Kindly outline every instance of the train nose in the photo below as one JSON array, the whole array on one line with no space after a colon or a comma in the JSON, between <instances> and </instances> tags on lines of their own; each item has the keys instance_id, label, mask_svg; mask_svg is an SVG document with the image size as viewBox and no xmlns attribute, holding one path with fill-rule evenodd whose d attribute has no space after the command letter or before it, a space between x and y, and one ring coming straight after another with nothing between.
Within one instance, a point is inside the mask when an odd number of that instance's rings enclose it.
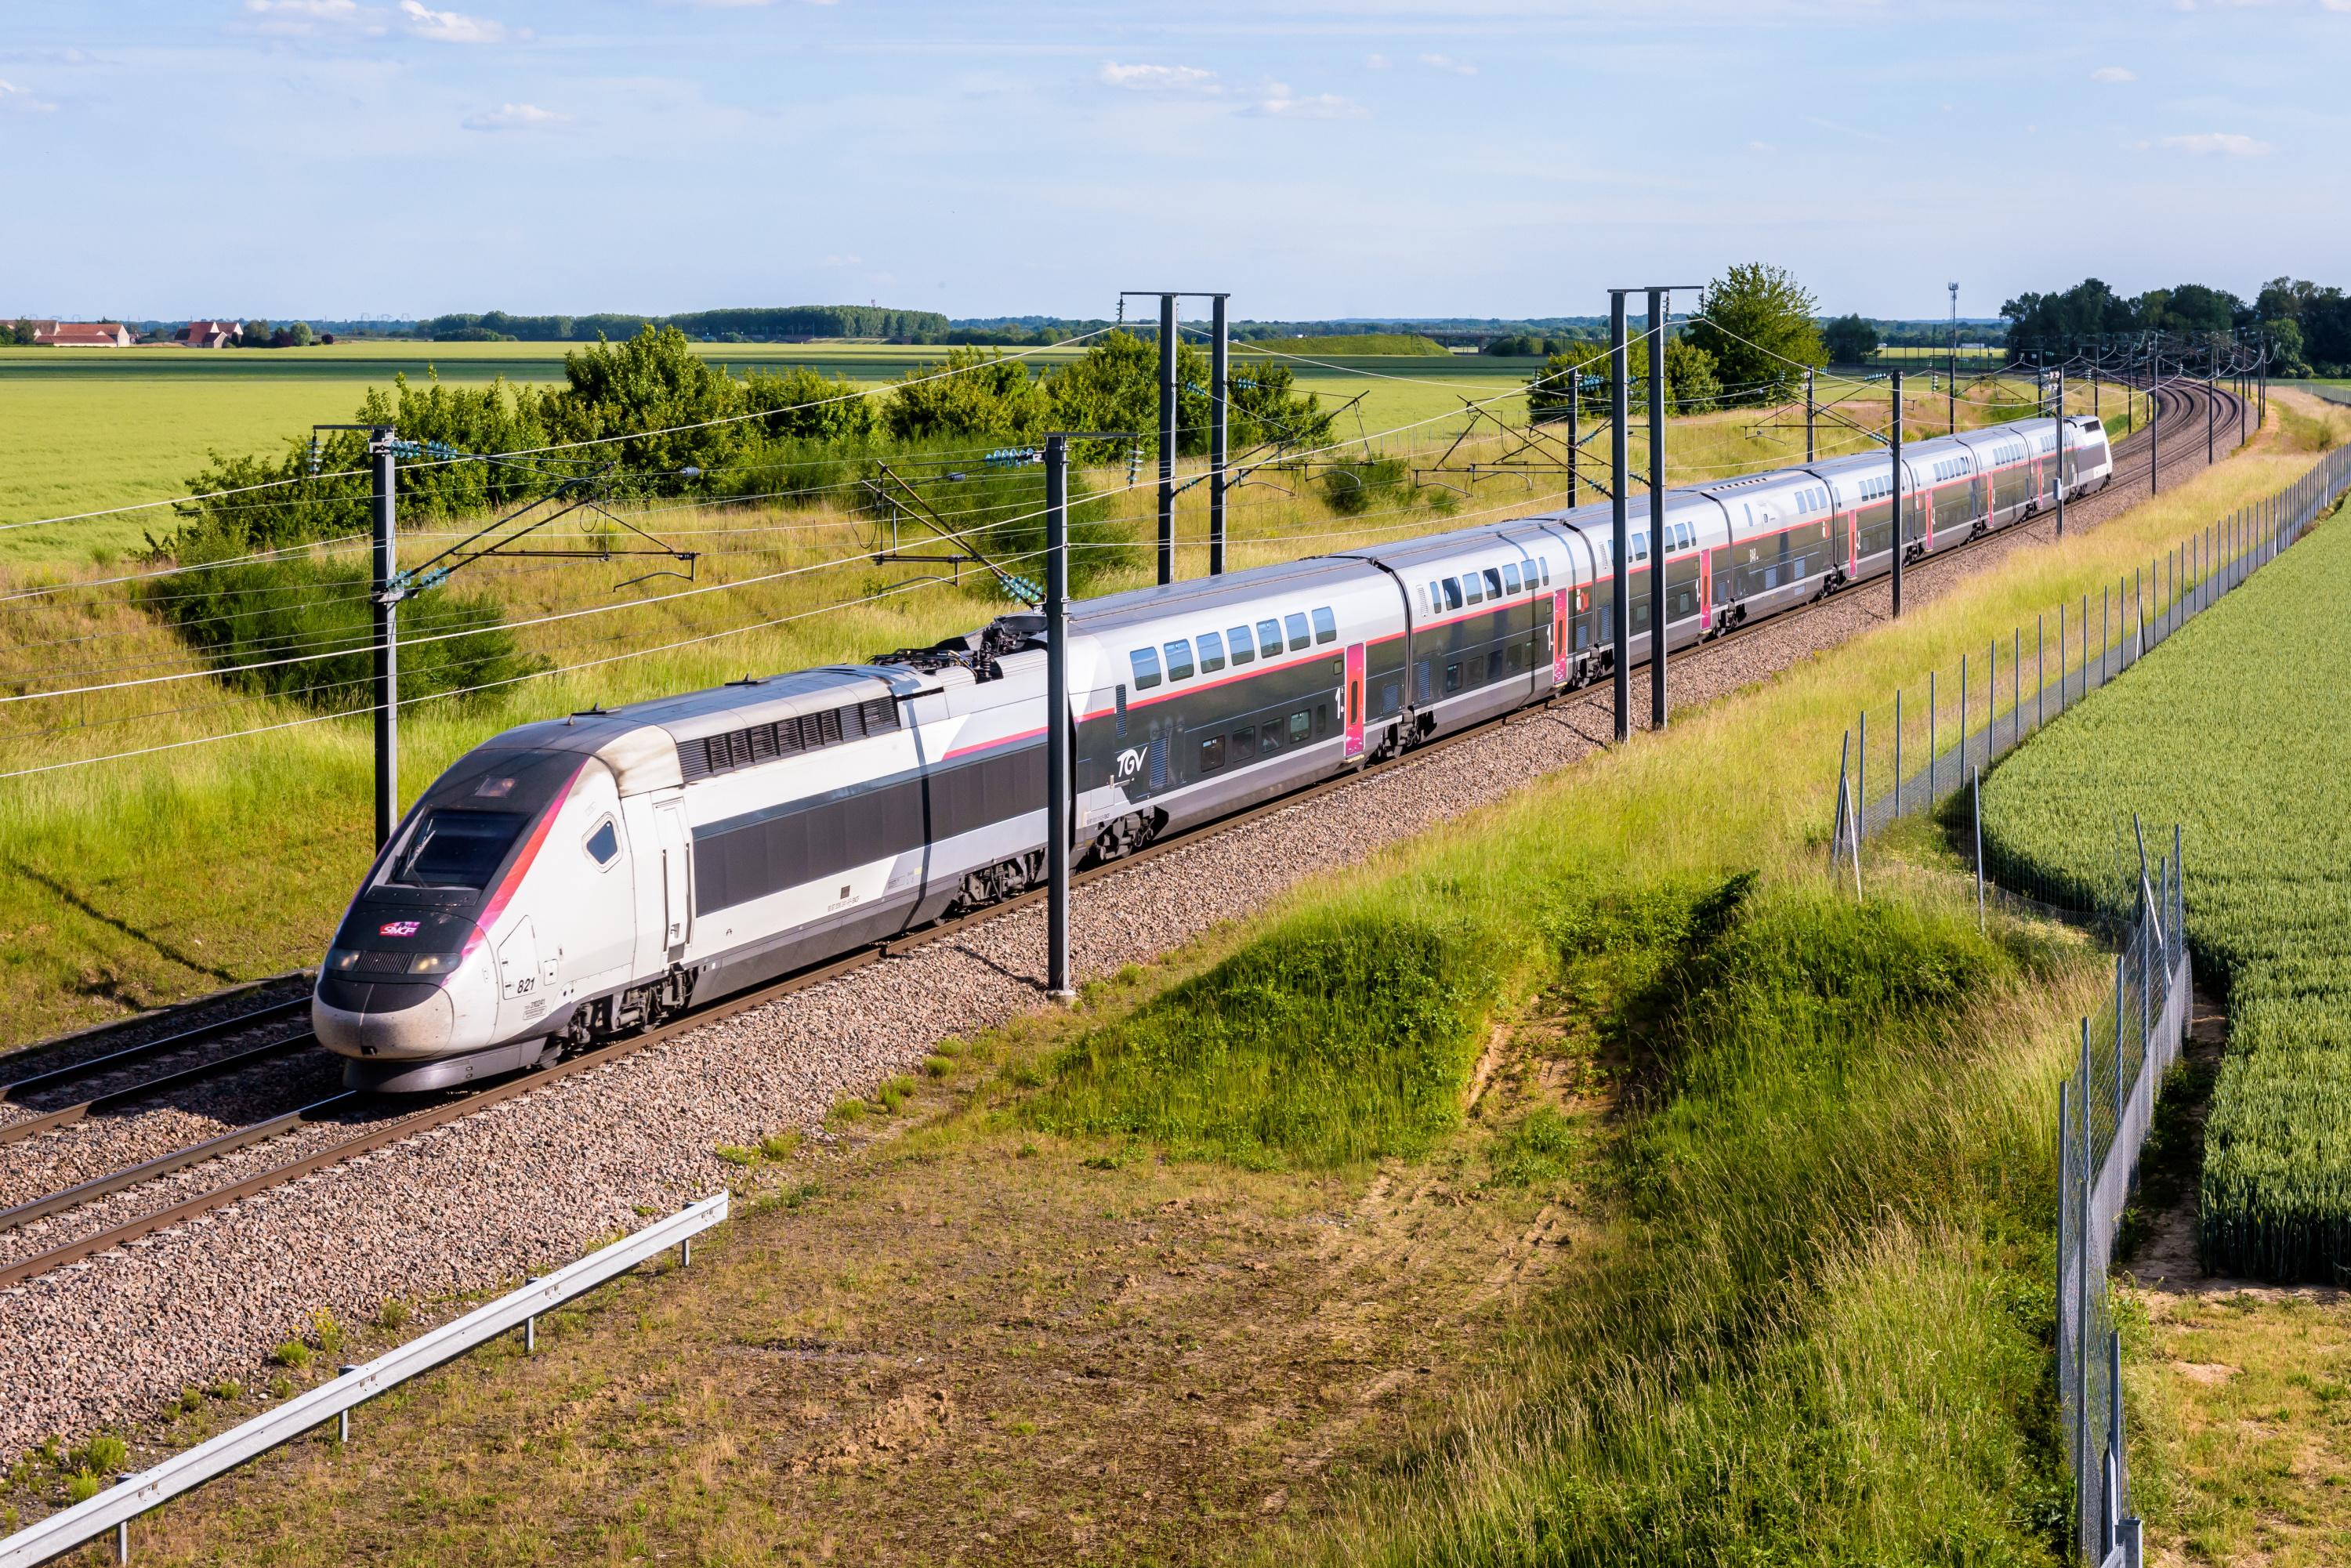
<instances>
[{"instance_id":1,"label":"train nose","mask_svg":"<svg viewBox=\"0 0 2351 1568\"><path fill-rule=\"evenodd\" d=\"M334 1052L356 1059L414 1060L448 1054L455 1047L456 1007L446 987L434 981L342 977L329 973L320 977L313 1000L313 1028L320 1041Z\"/></svg>"}]
</instances>

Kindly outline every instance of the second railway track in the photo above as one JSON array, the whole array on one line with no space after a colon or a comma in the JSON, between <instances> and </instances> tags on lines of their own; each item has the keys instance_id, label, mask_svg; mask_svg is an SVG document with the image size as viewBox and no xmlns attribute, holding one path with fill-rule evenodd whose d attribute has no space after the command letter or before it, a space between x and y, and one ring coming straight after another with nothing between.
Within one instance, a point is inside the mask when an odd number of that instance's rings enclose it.
<instances>
[{"instance_id":1,"label":"second railway track","mask_svg":"<svg viewBox=\"0 0 2351 1568\"><path fill-rule=\"evenodd\" d=\"M298 1134L306 1145L294 1157L247 1171L0 1264L2 1290L580 1073L869 965L1011 915L1044 899L1040 889L883 942L766 987L717 1001L655 1030L420 1109L371 1111L366 1096L334 1095L88 1179L0 1212L0 1243L14 1228L42 1226L92 1206L120 1207L113 1201L162 1179ZM1565 709L1609 709L1613 695L1604 682L1489 722L1360 770L1317 783L1081 873L1072 880L1081 886L1375 776L1413 766L1505 727ZM2232 430L2230 440L2214 444L2216 458L2233 450L2241 402L2216 389L2174 385L2158 391L2162 423L2188 431L2163 440L2161 473L2168 476L2206 466L2202 431L2209 397L2215 430ZM297 1048L298 1042L242 1053L46 1113L33 1132L62 1128L109 1107L162 1093ZM2144 423L2116 446L2116 474L2107 490L2068 505L2068 514L2092 528L2150 488L2144 455L2152 434ZM1884 587L1875 579L1812 605L1752 623L1675 656L1678 667L1719 660L1749 642ZM2052 520L2047 513L1916 562L1909 571L1928 582L1949 575L1944 566L2000 541L2016 542L2046 531ZM0 1147L31 1135L14 1127L0 1127ZM59 1081L97 1069L99 1060L58 1071Z\"/></svg>"}]
</instances>

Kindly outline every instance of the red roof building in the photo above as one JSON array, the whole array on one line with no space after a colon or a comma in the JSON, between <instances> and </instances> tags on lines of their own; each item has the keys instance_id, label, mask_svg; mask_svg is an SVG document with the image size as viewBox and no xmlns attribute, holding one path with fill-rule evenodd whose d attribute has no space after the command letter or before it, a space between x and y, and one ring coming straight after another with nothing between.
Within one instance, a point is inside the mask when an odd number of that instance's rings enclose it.
<instances>
[{"instance_id":1,"label":"red roof building","mask_svg":"<svg viewBox=\"0 0 2351 1568\"><path fill-rule=\"evenodd\" d=\"M192 348L220 349L235 346L241 341L242 324L235 321L200 320L189 322L176 332L172 340L176 345Z\"/></svg>"},{"instance_id":2,"label":"red roof building","mask_svg":"<svg viewBox=\"0 0 2351 1568\"><path fill-rule=\"evenodd\" d=\"M59 347L129 347L135 342L135 335L120 322L57 322L46 324L46 332L37 324L36 343Z\"/></svg>"}]
</instances>

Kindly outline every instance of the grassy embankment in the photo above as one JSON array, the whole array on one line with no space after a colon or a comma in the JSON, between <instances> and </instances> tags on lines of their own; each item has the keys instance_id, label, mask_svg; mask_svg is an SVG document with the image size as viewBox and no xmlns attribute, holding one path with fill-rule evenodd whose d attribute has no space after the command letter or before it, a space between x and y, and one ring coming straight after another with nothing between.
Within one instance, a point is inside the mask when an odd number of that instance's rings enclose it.
<instances>
[{"instance_id":1,"label":"grassy embankment","mask_svg":"<svg viewBox=\"0 0 2351 1568\"><path fill-rule=\"evenodd\" d=\"M246 737L0 782L0 1044L20 1043L78 1024L315 961L368 855L371 759L364 720L314 718L295 701L226 692L185 644L115 584L0 603L0 693L171 678L109 692L7 705L0 716L0 771L285 726ZM562 614L576 618L518 627L523 651L569 671L524 682L476 706L432 701L402 716L402 790L411 799L452 758L487 735L514 723L716 684L751 672L856 659L968 629L1005 608L982 576L837 609L928 574L930 567L874 567L860 556L875 536L837 506L661 510L643 521L674 544L704 550L695 591L670 578L618 591L645 563L483 562L455 586L494 597L515 624ZM1336 495L1328 481L1277 472L1235 493L1233 564L1242 567L1559 504L1558 477L1487 479L1468 497L1432 485L1414 493L1399 465L1397 484L1368 497ZM1744 411L1682 420L1673 434L1677 479L1715 477L1801 455L1802 426L1761 430ZM0 570L0 592L103 580L138 568L58 563ZM1205 570L1205 486L1186 492L1179 517L1179 572ZM1151 529L1149 477L1113 504L1138 538ZM1411 461L1435 462L1448 440L1431 430L1382 444ZM413 564L457 536L447 524L404 535L403 559ZM1823 427L1823 454L1862 442ZM1098 492L1124 483L1116 470L1092 476Z\"/></svg>"},{"instance_id":2,"label":"grassy embankment","mask_svg":"<svg viewBox=\"0 0 2351 1568\"><path fill-rule=\"evenodd\" d=\"M1891 626L1353 871L1321 879L1158 967L1094 990L1076 1018L1034 1020L931 1064L954 1101L910 1134L842 1153L746 1153L747 1186L777 1197L713 1252L716 1272L625 1312L570 1319L547 1363L468 1365L420 1388L351 1456L310 1449L173 1510L167 1550L197 1559L214 1541L308 1561L399 1530L422 1553L692 1552L717 1563L783 1549L900 1561L982 1552L1195 1561L1247 1555L1405 1562L2058 1562L2064 1507L2048 1385L2052 1103L2078 1014L2105 985L2105 962L2060 933L2000 923L1988 937L1932 862L1856 906L1816 870L1837 737L1855 706L2262 488L2295 458L2272 452L2182 486L2160 505L1957 588ZM1529 1261L1531 1240L1553 1244L1522 1292L1496 1285ZM1378 1454L1416 1416L1398 1461Z\"/></svg>"}]
</instances>

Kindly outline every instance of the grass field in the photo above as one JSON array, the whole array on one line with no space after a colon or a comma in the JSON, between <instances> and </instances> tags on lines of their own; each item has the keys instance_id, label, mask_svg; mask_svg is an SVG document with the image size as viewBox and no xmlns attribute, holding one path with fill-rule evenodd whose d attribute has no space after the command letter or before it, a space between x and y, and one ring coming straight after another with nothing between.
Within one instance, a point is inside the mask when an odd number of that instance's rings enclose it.
<instances>
[{"instance_id":1,"label":"grass field","mask_svg":"<svg viewBox=\"0 0 2351 1568\"><path fill-rule=\"evenodd\" d=\"M2351 819L2351 733L2314 716L2329 713L2351 670L2335 627L2340 599L2351 589L2351 530L2324 526L2158 648L2141 666L2032 741L1993 776L1985 791L1987 852L2048 876L2090 885L2111 855L2115 824L2136 811L2152 824L2184 824L2189 934L2200 965L2226 977L2231 1037L2207 1125L2200 1203L2201 1249L2207 1267L2232 1275L2335 1282L2351 1257L2351 1112L2342 1092L2351 1008L2351 969L2338 938L2351 920L2351 880L2344 870L2345 823ZM2337 413L2319 439L2338 443L2347 418Z\"/></svg>"}]
</instances>

